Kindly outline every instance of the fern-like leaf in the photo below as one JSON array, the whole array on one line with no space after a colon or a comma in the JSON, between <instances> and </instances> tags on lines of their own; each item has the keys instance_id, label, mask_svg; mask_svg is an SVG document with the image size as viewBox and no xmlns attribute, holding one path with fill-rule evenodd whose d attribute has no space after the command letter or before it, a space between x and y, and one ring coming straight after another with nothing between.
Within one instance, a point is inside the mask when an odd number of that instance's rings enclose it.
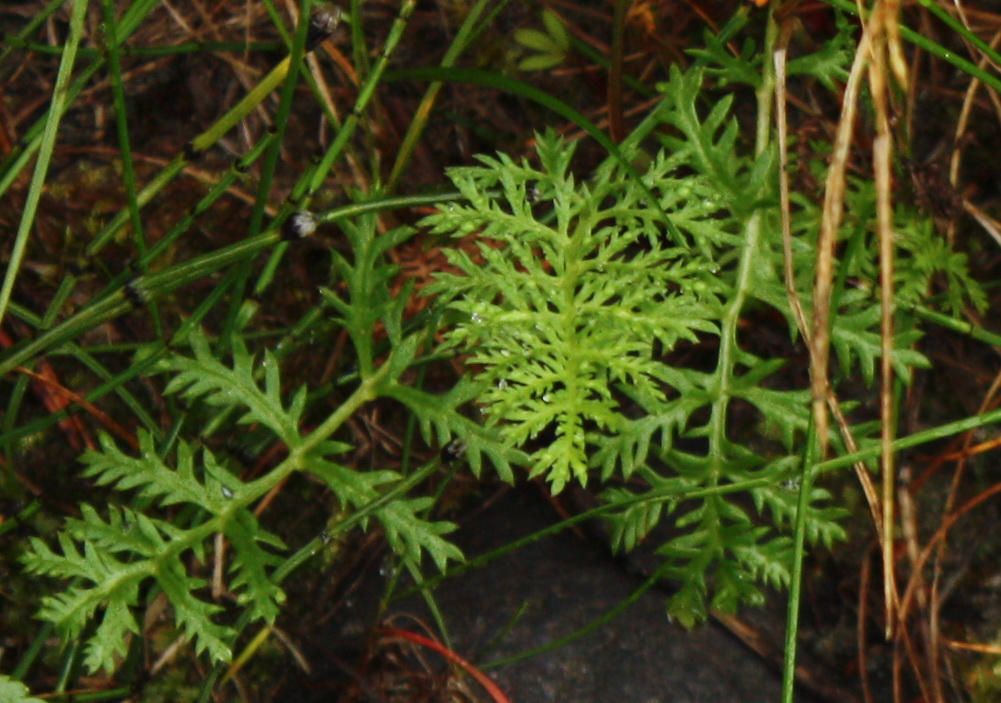
<instances>
[{"instance_id":1,"label":"fern-like leaf","mask_svg":"<svg viewBox=\"0 0 1001 703\"><path fill-rule=\"evenodd\" d=\"M22 683L18 681L10 679L7 675L0 674L0 700L4 703L43 703L42 699L31 696L29 689Z\"/></svg>"},{"instance_id":2,"label":"fern-like leaf","mask_svg":"<svg viewBox=\"0 0 1001 703\"><path fill-rule=\"evenodd\" d=\"M479 398L488 410L488 426L498 428L510 447L524 447L542 434L551 433L554 441L530 454L531 474L545 476L557 492L571 479L587 482L590 448L604 435L616 435L624 429L614 390L620 384L654 397L664 393L658 380L662 365L652 358L655 343L668 351L681 340L696 341L698 333L714 333L715 299L686 284L714 266L709 262L689 258L686 250L662 246L663 216L642 206L626 178L613 167L601 171L590 187L579 187L567 172L572 149L550 134L539 138L540 171L500 155L497 160L481 158L488 168L470 167L449 171L458 188L471 196L469 205L449 205L422 223L434 231L461 235L478 228L481 238L497 240L500 248L480 243L481 262L454 250L445 253L462 275L442 274L430 291L449 296L451 309L461 322L446 333L449 346L461 346L471 352L470 362L483 369L476 379L483 385ZM534 215L526 196L532 187L552 198L553 224L543 224ZM660 161L659 168L678 168L681 163ZM503 191L499 197L485 195L498 184Z\"/></svg>"},{"instance_id":3,"label":"fern-like leaf","mask_svg":"<svg viewBox=\"0 0 1001 703\"><path fill-rule=\"evenodd\" d=\"M264 390L260 389L255 378L256 364L240 337L233 337L233 364L232 369L216 360L204 335L196 331L189 336L194 358L178 354L168 357L160 363L159 369L178 372L167 386L166 393L177 393L189 399L201 399L210 405L222 407L242 407L246 409L238 421L243 424L258 422L266 426L290 446L295 446L299 436L296 425L305 407L305 389L300 391L286 409L282 400L277 361L270 352L266 352L261 367L264 373Z\"/></svg>"},{"instance_id":4,"label":"fern-like leaf","mask_svg":"<svg viewBox=\"0 0 1001 703\"><path fill-rule=\"evenodd\" d=\"M439 569L444 570L448 560L462 561L463 557L460 550L441 536L455 530L455 524L441 521L431 523L420 516L434 503L431 498L401 498L389 502L374 511L385 531L387 539L396 552L415 563L419 563L424 552L428 554ZM359 472L318 457L310 457L309 470L325 481L343 503L358 508L363 508L379 499L383 492L381 486L399 480L399 476L393 471Z\"/></svg>"}]
</instances>

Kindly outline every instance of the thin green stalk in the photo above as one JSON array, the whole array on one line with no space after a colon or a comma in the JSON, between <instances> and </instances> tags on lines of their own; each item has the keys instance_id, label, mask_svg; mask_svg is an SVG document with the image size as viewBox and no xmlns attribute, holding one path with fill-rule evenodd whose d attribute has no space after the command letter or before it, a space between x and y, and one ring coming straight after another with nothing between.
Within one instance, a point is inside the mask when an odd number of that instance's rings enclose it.
<instances>
[{"instance_id":1,"label":"thin green stalk","mask_svg":"<svg viewBox=\"0 0 1001 703\"><path fill-rule=\"evenodd\" d=\"M426 464L417 471L398 482L395 486L375 500L354 511L350 515L327 528L319 535L301 548L274 571L272 578L273 582L279 585L290 575L321 550L324 545L336 539L372 516L376 511L402 497L433 474L439 467L439 463L435 461Z\"/></svg>"},{"instance_id":2,"label":"thin green stalk","mask_svg":"<svg viewBox=\"0 0 1001 703\"><path fill-rule=\"evenodd\" d=\"M12 445L4 444L3 437L14 428L17 422L23 400L29 386L29 376L25 374L18 377L10 396L0 429L0 446L8 455L8 467L13 467L16 463L11 453ZM57 317L59 310L72 290L75 279L70 275L61 282L60 288L48 306L41 321L35 315L31 315L31 323L36 327L50 328ZM12 470L2 472L3 479L2 486L13 495L19 495L23 493L24 489L16 479ZM15 316L20 317L21 309L16 303L11 303L9 309Z\"/></svg>"},{"instance_id":3,"label":"thin green stalk","mask_svg":"<svg viewBox=\"0 0 1001 703\"><path fill-rule=\"evenodd\" d=\"M75 692L61 692L46 694L45 701L59 701L66 700L72 703L99 703L103 701L118 701L127 700L131 698L135 691L129 687L119 687L119 688L81 693Z\"/></svg>"},{"instance_id":4,"label":"thin green stalk","mask_svg":"<svg viewBox=\"0 0 1001 703\"><path fill-rule=\"evenodd\" d=\"M992 411L953 422L897 439L891 445L895 453L985 426L1001 422L1001 408ZM859 462L864 462L880 456L882 450L878 444L866 449L822 462L816 465L815 469L818 474L837 469L850 467Z\"/></svg>"},{"instance_id":5,"label":"thin green stalk","mask_svg":"<svg viewBox=\"0 0 1001 703\"><path fill-rule=\"evenodd\" d=\"M991 62L996 67L1001 64L1001 55L985 41L942 7L930 0L917 0L921 5L935 16L966 42L980 50ZM961 11L960 7L957 3L956 8Z\"/></svg>"},{"instance_id":6,"label":"thin green stalk","mask_svg":"<svg viewBox=\"0 0 1001 703\"><path fill-rule=\"evenodd\" d=\"M274 135L267 135L240 159L236 160L230 168L193 208L161 239L139 258L138 265L139 270L147 270L149 265L162 253L174 246L177 239L191 228L197 217L209 210L260 156L274 140ZM124 271L110 281L101 295L107 295L121 288L134 273L130 271ZM114 227L109 223L108 228Z\"/></svg>"},{"instance_id":7,"label":"thin green stalk","mask_svg":"<svg viewBox=\"0 0 1001 703\"><path fill-rule=\"evenodd\" d=\"M55 145L59 124L67 102L67 92L76 59L76 52L84 30L84 22L87 6L86 0L74 0L70 21L69 33L53 90L52 103L45 126L34 171L28 190L0 294L0 324L5 315L17 276L19 272L44 186Z\"/></svg>"},{"instance_id":8,"label":"thin green stalk","mask_svg":"<svg viewBox=\"0 0 1001 703\"><path fill-rule=\"evenodd\" d=\"M140 423L156 437L160 435L159 424L153 420L135 397L124 387L127 382L148 372L164 355L169 347L176 347L185 343L193 330L197 328L226 293L230 280L226 279L213 289L190 315L182 323L168 344L161 341L147 347L142 360L132 364L122 372L113 376L92 356L93 348L83 348L71 343L65 345L65 352L79 361L99 378L105 379L103 383L90 391L83 397L86 402L94 403L114 391L131 410ZM0 447L8 447L21 439L41 432L69 417L74 406L70 406L42 419L16 429L8 429L6 422L0 437ZM31 313L15 305L11 311L30 324L38 321ZM19 383L26 378L21 376Z\"/></svg>"},{"instance_id":9,"label":"thin green stalk","mask_svg":"<svg viewBox=\"0 0 1001 703\"><path fill-rule=\"evenodd\" d=\"M420 570L419 565L406 558L405 564L421 595L435 623L436 629L446 647L452 649L451 640L445 620L438 605L433 593L433 588L429 587L427 582Z\"/></svg>"},{"instance_id":10,"label":"thin green stalk","mask_svg":"<svg viewBox=\"0 0 1001 703\"><path fill-rule=\"evenodd\" d=\"M281 223L295 209L308 209L312 197L326 179L334 163L346 147L358 126L362 115L374 95L392 53L401 39L405 28L415 6L415 0L405 0L393 24L374 68L360 91L350 115L342 124L335 138L318 163L301 176L291 190L288 200L275 219ZM278 247L266 265L254 288L254 295L260 295L268 287L285 251L285 247ZM352 34L356 49L363 41L360 34L360 8L352 4ZM359 75L364 75L363 64L355 62Z\"/></svg>"},{"instance_id":11,"label":"thin green stalk","mask_svg":"<svg viewBox=\"0 0 1001 703\"><path fill-rule=\"evenodd\" d=\"M103 7L106 32L110 39L107 43L107 58L109 66L117 132L123 170L123 177L130 221L137 250L141 256L147 251L147 244L137 201L137 189L134 165L132 157L121 68L119 46L116 36L117 32L116 28L115 5L111 0L104 0ZM156 337L162 338L164 333L159 308L154 300L149 307ZM142 272L147 273L149 268L143 268Z\"/></svg>"},{"instance_id":12,"label":"thin green stalk","mask_svg":"<svg viewBox=\"0 0 1001 703\"><path fill-rule=\"evenodd\" d=\"M275 5L273 0L263 0L263 5L268 15L272 25L276 28L286 49L290 52L294 39L289 33L284 21L282 14Z\"/></svg>"},{"instance_id":13,"label":"thin green stalk","mask_svg":"<svg viewBox=\"0 0 1001 703\"><path fill-rule=\"evenodd\" d=\"M454 578L546 537L563 531L581 523L598 518L608 513L619 511L632 505L661 502L672 503L709 497L749 492L756 488L774 485L771 478L760 478L719 486L712 489L686 490L674 487L668 488L655 488L645 493L603 504L544 528L473 559L469 559L441 574L427 580L427 585L432 588L446 579ZM403 599L413 594L417 588L411 588L397 597Z\"/></svg>"},{"instance_id":14,"label":"thin green stalk","mask_svg":"<svg viewBox=\"0 0 1001 703\"><path fill-rule=\"evenodd\" d=\"M91 303L78 313L51 329L43 331L36 339L9 352L7 356L0 358L0 377L38 355L48 352L100 324L131 310L134 304L121 289L130 276L127 271L112 281L102 298ZM278 235L272 230L251 240L247 240L166 269L153 276L140 276L131 278L130 287L134 290L140 290L152 298L211 273L243 256L251 256L263 249L278 242ZM462 199L462 195L456 192L435 195L406 196L354 204L332 210L319 216L319 221L325 224L367 213ZM230 174L225 178L165 237L150 249L140 261L143 265L155 258L189 227L196 216L206 209L235 180L238 169L232 169ZM265 146L262 142L244 160L251 159ZM30 322L36 318L21 318Z\"/></svg>"},{"instance_id":15,"label":"thin green stalk","mask_svg":"<svg viewBox=\"0 0 1001 703\"><path fill-rule=\"evenodd\" d=\"M73 406L69 406L60 411L48 414L43 418L14 430L29 377L21 374L18 378L8 403L0 435L0 448L7 450L11 449L17 440L39 433L69 417ZM123 386L124 379L114 386L122 400L144 426L154 432L157 425L148 414L141 403ZM70 344L68 352L98 377L108 381L113 379L113 375L93 357L89 350ZM16 304L11 304L11 313L31 325L41 328L49 326L35 316ZM138 373L137 369L142 368L143 364L134 364L120 375L130 378ZM101 396L92 391L85 398L89 403Z\"/></svg>"},{"instance_id":16,"label":"thin green stalk","mask_svg":"<svg viewBox=\"0 0 1001 703\"><path fill-rule=\"evenodd\" d=\"M291 52L287 60L286 69L287 78L282 89L279 105L272 128L276 138L265 152L260 168L258 189L247 230L247 236L252 237L258 234L261 230L265 208L268 202L284 135L290 117L292 101L298 82L299 70L288 72L288 66L301 66L312 15L312 0L301 0L299 11L300 17ZM250 276L250 261L246 260L238 266L237 280L233 290L233 294L220 342L224 351L236 328L244 298L246 283Z\"/></svg>"},{"instance_id":17,"label":"thin green stalk","mask_svg":"<svg viewBox=\"0 0 1001 703\"><path fill-rule=\"evenodd\" d=\"M980 67L968 60L957 55L952 51L904 25L900 25L900 33L902 38L929 53L951 64L965 73L980 80L996 90L1001 90L1001 79L993 72ZM829 4L851 15L858 16L858 11L856 4L850 0L825 0ZM990 51L990 55L999 56L981 41L978 41L977 46L983 50ZM964 30L964 36L968 35Z\"/></svg>"},{"instance_id":18,"label":"thin green stalk","mask_svg":"<svg viewBox=\"0 0 1001 703\"><path fill-rule=\"evenodd\" d=\"M443 83L433 81L428 87L418 106L402 140L385 189L387 193L394 191L403 173L424 130ZM445 68L453 66L462 53L468 48L476 34L476 23L489 4L490 0L479 0L469 11L464 21L445 54L440 65ZM499 4L500 8L507 4L510 0L502 0Z\"/></svg>"},{"instance_id":19,"label":"thin green stalk","mask_svg":"<svg viewBox=\"0 0 1001 703\"><path fill-rule=\"evenodd\" d=\"M450 81L485 86L520 95L545 107L574 123L593 138L616 159L641 191L646 195L651 207L662 214L669 231L678 245L684 245L686 240L662 208L660 202L654 195L634 166L596 124L579 112L550 94L522 81L490 72L477 70L452 68L438 68L422 69L398 70L387 75L387 81L407 80Z\"/></svg>"},{"instance_id":20,"label":"thin green stalk","mask_svg":"<svg viewBox=\"0 0 1001 703\"><path fill-rule=\"evenodd\" d=\"M0 197L3 196L38 150L52 111L52 107L21 136L19 145L0 164ZM118 25L117 41L124 42L138 27L145 18L159 2L159 0L137 0L126 11ZM66 98L62 105L63 113L89 84L91 79L104 64L103 56L80 72L66 92Z\"/></svg>"},{"instance_id":21,"label":"thin green stalk","mask_svg":"<svg viewBox=\"0 0 1001 703\"><path fill-rule=\"evenodd\" d=\"M50 0L29 22L15 37L5 37L4 41L6 46L0 53L0 65L1 67L15 49L26 48L32 51L26 38L32 36L54 12L55 13L67 0ZM0 72L0 76L4 76L5 72ZM59 54L63 49L59 47ZM83 49L79 52L83 55Z\"/></svg>"},{"instance_id":22,"label":"thin green stalk","mask_svg":"<svg viewBox=\"0 0 1001 703\"><path fill-rule=\"evenodd\" d=\"M924 306L916 305L909 309L919 317L940 326L968 336L972 339L983 342L994 347L1001 347L1001 334L990 331L981 326L972 324L964 320L959 320Z\"/></svg>"},{"instance_id":23,"label":"thin green stalk","mask_svg":"<svg viewBox=\"0 0 1001 703\"><path fill-rule=\"evenodd\" d=\"M118 46L120 57L158 57L210 52L238 52L272 54L288 47L284 43L267 41L250 42L206 41L194 41L189 43L165 46L130 47ZM23 32L16 37L5 38L5 52L20 50L37 54L52 56L61 56L64 50L62 46L45 44L20 38ZM79 57L95 60L104 59L106 49L80 47L77 52ZM67 0L53 0L60 5ZM35 17L31 22L37 28Z\"/></svg>"},{"instance_id":24,"label":"thin green stalk","mask_svg":"<svg viewBox=\"0 0 1001 703\"><path fill-rule=\"evenodd\" d=\"M84 310L24 345L17 347L0 361L0 376L7 374L15 368L51 348L73 339L97 325L119 316L135 307L135 302L130 295L143 296L155 296L178 288L231 264L253 255L278 241L277 233L269 232L202 256L155 274L137 277L130 282L129 292L117 291L98 301Z\"/></svg>"},{"instance_id":25,"label":"thin green stalk","mask_svg":"<svg viewBox=\"0 0 1001 703\"><path fill-rule=\"evenodd\" d=\"M309 201L325 181L334 163L358 127L361 116L372 99L386 69L390 57L402 38L405 29L416 6L416 0L404 0L398 16L394 21L386 40L382 51L358 96L354 107L335 138L324 154L307 187L304 206L308 207ZM360 23L356 21L353 28L358 32Z\"/></svg>"},{"instance_id":26,"label":"thin green stalk","mask_svg":"<svg viewBox=\"0 0 1001 703\"><path fill-rule=\"evenodd\" d=\"M427 463L419 470L401 481L377 499L354 511L346 518L329 527L290 557L273 572L271 579L276 585L280 585L284 580L318 553L329 543L372 516L376 511L400 498L426 479L440 467L436 461ZM198 700L203 702L207 702L219 678L228 665L218 663L205 678ZM251 622L250 611L245 609L232 629L238 637Z\"/></svg>"},{"instance_id":27,"label":"thin green stalk","mask_svg":"<svg viewBox=\"0 0 1001 703\"><path fill-rule=\"evenodd\" d=\"M363 30L362 13L362 0L351 0L350 16L352 56L352 63L360 80L365 80L370 74L371 66L369 60L369 53Z\"/></svg>"},{"instance_id":28,"label":"thin green stalk","mask_svg":"<svg viewBox=\"0 0 1001 703\"><path fill-rule=\"evenodd\" d=\"M294 55L290 54L281 61L231 109L206 130L192 139L185 151L179 154L137 194L136 203L140 208L146 205L167 185L175 179L189 161L195 158L212 146L251 112L288 76ZM126 222L129 213L123 211L118 214L95 238L88 248L87 253L92 256L100 251ZM307 32L310 21L307 14L298 31ZM262 140L271 145L274 135L268 135Z\"/></svg>"},{"instance_id":29,"label":"thin green stalk","mask_svg":"<svg viewBox=\"0 0 1001 703\"><path fill-rule=\"evenodd\" d=\"M782 703L793 703L798 637L798 618L800 610L806 530L806 516L809 509L809 500L816 472L811 469L817 457L818 446L812 422L807 436L804 455L803 468L800 476L793 549L793 562L791 571L787 613L786 633L784 647Z\"/></svg>"},{"instance_id":30,"label":"thin green stalk","mask_svg":"<svg viewBox=\"0 0 1001 703\"><path fill-rule=\"evenodd\" d=\"M719 349L717 366L714 372L715 396L712 406L708 436L711 467L710 486L717 486L725 471L724 465L729 459L727 447L727 426L730 400L733 395L733 384L737 381L736 366L739 353L738 330L745 304L752 292L754 271L762 255L764 215L760 207L752 210L745 223L734 285L721 320ZM775 85L773 70L770 61L764 61L760 87L757 92L757 126L755 144L755 155L760 156L770 148L771 132L771 107ZM777 37L776 23L770 19L767 23L763 53L769 57ZM716 527L722 527L722 522L709 518L703 522L720 535ZM719 508L717 502L707 501L705 510L713 511Z\"/></svg>"}]
</instances>

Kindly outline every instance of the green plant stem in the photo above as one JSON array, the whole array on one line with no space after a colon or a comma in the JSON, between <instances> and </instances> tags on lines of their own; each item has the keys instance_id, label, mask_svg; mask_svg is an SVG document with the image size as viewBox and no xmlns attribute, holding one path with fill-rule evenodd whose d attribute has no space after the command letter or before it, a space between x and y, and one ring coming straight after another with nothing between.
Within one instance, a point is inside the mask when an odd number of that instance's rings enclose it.
<instances>
[{"instance_id":1,"label":"green plant stem","mask_svg":"<svg viewBox=\"0 0 1001 703\"><path fill-rule=\"evenodd\" d=\"M644 493L627 499L610 502L580 513L507 544L486 554L467 560L444 573L428 579L425 584L431 589L444 580L454 578L471 570L483 566L493 560L554 534L561 532L578 524L633 505L650 502L670 503L738 493L749 492L756 488L774 485L774 481L769 478L760 478L725 485L710 489L688 490L675 487L667 488L656 488ZM399 595L397 599L404 599L415 593L418 589L414 587Z\"/></svg>"},{"instance_id":2,"label":"green plant stem","mask_svg":"<svg viewBox=\"0 0 1001 703\"><path fill-rule=\"evenodd\" d=\"M127 312L135 306L134 302L122 291L117 291L93 304L80 313L57 326L44 332L36 339L15 349L0 361L0 376L8 373L18 366L53 347L75 338L93 327ZM159 273L138 277L132 280L133 289L141 289L152 297L186 285L225 266L255 254L278 241L278 233L269 232L197 258Z\"/></svg>"},{"instance_id":3,"label":"green plant stem","mask_svg":"<svg viewBox=\"0 0 1001 703\"><path fill-rule=\"evenodd\" d=\"M994 73L978 66L974 63L963 58L905 25L900 25L900 31L901 37L918 47L958 68L965 73L980 80L994 89L1001 91L1001 79ZM849 0L824 0L829 4L851 15L858 16L857 5ZM988 45L985 50L990 51L990 55L997 56L996 52L991 51ZM976 36L968 34L964 27L962 33L965 36ZM982 48L983 41L978 39L977 46Z\"/></svg>"},{"instance_id":4,"label":"green plant stem","mask_svg":"<svg viewBox=\"0 0 1001 703\"><path fill-rule=\"evenodd\" d=\"M806 439L803 466L800 476L793 546L793 562L790 578L783 666L782 699L783 703L793 703L794 695L796 662L798 639L798 618L800 610L806 530L806 518L809 507L809 498L816 473L812 468L817 455L818 445L813 423Z\"/></svg>"},{"instance_id":5,"label":"green plant stem","mask_svg":"<svg viewBox=\"0 0 1001 703\"><path fill-rule=\"evenodd\" d=\"M439 467L438 462L430 462L397 483L394 487L383 494L377 499L354 511L305 545L275 570L271 580L278 585L313 556L326 544L336 539L371 516L379 509L402 497L433 474Z\"/></svg>"},{"instance_id":6,"label":"green plant stem","mask_svg":"<svg viewBox=\"0 0 1001 703\"><path fill-rule=\"evenodd\" d=\"M48 114L34 170L21 215L0 293L0 324L4 319L15 281L22 263L29 235L32 228L54 150L59 124L67 103L70 80L76 60L76 52L82 37L87 6L86 0L74 0L70 21L69 33L53 90L51 107Z\"/></svg>"},{"instance_id":7,"label":"green plant stem","mask_svg":"<svg viewBox=\"0 0 1001 703\"><path fill-rule=\"evenodd\" d=\"M16 680L23 681L27 675L35 661L49 642L49 638L53 636L55 627L51 624L46 622L41 625L37 634L29 647L12 672L11 677Z\"/></svg>"},{"instance_id":8,"label":"green plant stem","mask_svg":"<svg viewBox=\"0 0 1001 703\"><path fill-rule=\"evenodd\" d=\"M968 336L972 339L983 342L994 347L1001 347L1001 335L974 324L945 315L927 307L918 305L910 308L912 312L922 319L939 325L943 327Z\"/></svg>"},{"instance_id":9,"label":"green plant stem","mask_svg":"<svg viewBox=\"0 0 1001 703\"><path fill-rule=\"evenodd\" d=\"M286 77L292 64L292 55L284 58L256 85L233 107L205 131L191 140L191 149L196 152L203 152L213 145L258 106Z\"/></svg>"},{"instance_id":10,"label":"green plant stem","mask_svg":"<svg viewBox=\"0 0 1001 703\"><path fill-rule=\"evenodd\" d=\"M191 43L164 46L129 47L119 46L119 56L124 57L154 57L171 56L210 52L238 52L272 54L288 47L283 43L266 41L254 42L196 41ZM0 64L4 56L15 50L21 50L44 55L61 56L64 50L62 46L54 46L20 38L26 33L22 31L17 37L5 37L5 49L0 55ZM80 57L91 59L100 59L104 57L103 50L89 47L80 47L77 52ZM37 29L38 16L32 19L32 26ZM53 0L53 4L61 5L67 0Z\"/></svg>"},{"instance_id":11,"label":"green plant stem","mask_svg":"<svg viewBox=\"0 0 1001 703\"><path fill-rule=\"evenodd\" d=\"M384 47L365 84L360 91L354 107L335 138L324 154L316 170L307 185L305 196L305 207L323 183L334 163L356 130L362 114L366 109L376 90L388 65L389 57L395 49L402 37L408 21L416 6L416 0L404 0L401 5L399 14L395 20L385 41ZM359 23L355 23L356 29Z\"/></svg>"},{"instance_id":12,"label":"green plant stem","mask_svg":"<svg viewBox=\"0 0 1001 703\"><path fill-rule=\"evenodd\" d=\"M524 82L486 71L452 68L403 69L386 75L386 81L404 80L452 81L484 86L515 93L540 104L574 123L592 137L620 163L631 179L646 196L651 206L662 215L670 233L679 247L686 244L685 238L662 208L660 203L634 166L596 124L579 112L550 94Z\"/></svg>"},{"instance_id":13,"label":"green plant stem","mask_svg":"<svg viewBox=\"0 0 1001 703\"><path fill-rule=\"evenodd\" d=\"M115 318L133 309L134 303L119 289L130 276L125 272L113 281L104 297L90 304L77 314L54 327L43 332L35 339L10 351L0 359L0 377L10 372L16 367L27 363L36 356L50 351L102 323ZM280 240L276 231L270 230L258 236L174 266L153 275L131 278L132 284L142 288L152 299L212 273L229 264L255 254ZM403 196L354 204L319 215L318 219L323 225L367 213L464 199L459 192L420 196ZM194 218L233 182L224 178L198 206L162 240L152 247L140 261L140 265L145 265L165 249L175 238L189 227ZM263 142L255 147L254 156L264 147ZM37 318L19 315L29 323Z\"/></svg>"},{"instance_id":14,"label":"green plant stem","mask_svg":"<svg viewBox=\"0 0 1001 703\"><path fill-rule=\"evenodd\" d=\"M433 81L428 87L418 106L401 143L386 186L386 192L392 192L396 187L412 155L414 149L426 125L443 83ZM468 14L441 61L441 67L451 67L467 48L476 34L475 27L480 16L485 10L491 0L478 0ZM501 0L500 7L505 5L511 0Z\"/></svg>"},{"instance_id":15,"label":"green plant stem","mask_svg":"<svg viewBox=\"0 0 1001 703\"><path fill-rule=\"evenodd\" d=\"M992 411L953 422L944 424L934 428L896 439L891 446L895 453L981 427L1001 422L1001 408ZM816 465L815 469L817 473L825 473L832 470L850 467L859 462L864 462L880 456L881 448L878 444L860 451L825 461Z\"/></svg>"},{"instance_id":16,"label":"green plant stem","mask_svg":"<svg viewBox=\"0 0 1001 703\"><path fill-rule=\"evenodd\" d=\"M943 8L930 0L917 0L921 5L935 16L966 42L980 50L990 61L996 67L1001 64L1001 55L979 36L968 28Z\"/></svg>"},{"instance_id":17,"label":"green plant stem","mask_svg":"<svg viewBox=\"0 0 1001 703\"><path fill-rule=\"evenodd\" d=\"M0 164L0 198L5 194L40 147L40 142L50 118L51 108L22 135L20 145L11 152ZM119 23L116 40L125 41L159 2L159 0L137 0L125 12ZM66 91L66 96L61 109L63 113L89 84L91 79L103 65L103 57L82 70Z\"/></svg>"},{"instance_id":18,"label":"green plant stem","mask_svg":"<svg viewBox=\"0 0 1001 703\"><path fill-rule=\"evenodd\" d=\"M291 57L286 57L253 88L237 105L232 108L207 130L194 138L190 144L192 156L196 156L210 147L253 110L263 99L269 95L288 74ZM180 153L141 190L135 198L134 207L140 209L146 205L169 184L175 179L188 163L188 158L184 153ZM117 214L90 244L87 250L88 256L94 256L113 238L130 217L128 209ZM274 143L273 135L269 135L263 140L268 145ZM134 206L130 202L130 209Z\"/></svg>"},{"instance_id":19,"label":"green plant stem","mask_svg":"<svg viewBox=\"0 0 1001 703\"><path fill-rule=\"evenodd\" d=\"M138 205L136 179L127 120L127 114L120 59L120 49L116 29L115 4L110 0L103 0L103 12L106 30L110 38L107 44L107 59L111 76L111 83L115 113L115 121L120 150L128 212L137 251L141 257L148 249ZM162 339L164 334L159 308L154 299L149 307L156 336ZM149 268L143 268L142 272L147 273Z\"/></svg>"},{"instance_id":20,"label":"green plant stem","mask_svg":"<svg viewBox=\"0 0 1001 703\"><path fill-rule=\"evenodd\" d=\"M45 701L55 701L66 700L72 703L98 703L102 701L120 701L130 699L135 692L127 686L117 688L99 691L92 691L83 693L73 692L57 692L45 695Z\"/></svg>"},{"instance_id":21,"label":"green plant stem","mask_svg":"<svg viewBox=\"0 0 1001 703\"><path fill-rule=\"evenodd\" d=\"M262 158L257 194L247 229L247 237L253 237L261 231L265 208L268 202L275 171L280 154L282 141L290 117L292 102L297 84L298 71L289 72L289 67L301 65L309 29L313 0L301 0L299 10L301 14L290 55L282 62L285 66L284 76L276 79L275 86L286 76L279 104L271 130L276 136ZM247 281L250 275L250 260L245 260L238 265L237 279L233 288L232 298L220 341L220 351L225 350L238 324ZM263 83L247 95L242 102L246 102ZM244 116L236 116L233 125L242 120ZM256 99L251 105L251 109L260 101ZM261 99L272 91L267 89Z\"/></svg>"},{"instance_id":22,"label":"green plant stem","mask_svg":"<svg viewBox=\"0 0 1001 703\"><path fill-rule=\"evenodd\" d=\"M265 475L240 487L234 491L222 510L206 521L184 532L183 536L170 540L156 556L124 567L115 581L99 585L91 591L90 600L104 601L119 582L156 576L163 565L217 533L225 533L227 525L237 519L238 515L294 473L307 467L307 452L331 435L364 404L375 398L375 388L391 367L388 363L369 379L364 379L352 395L326 420L307 437L297 443L293 437L289 445L289 455L284 461Z\"/></svg>"},{"instance_id":23,"label":"green plant stem","mask_svg":"<svg viewBox=\"0 0 1001 703\"><path fill-rule=\"evenodd\" d=\"M758 207L750 213L745 225L733 293L726 305L721 322L719 355L715 375L716 392L709 425L710 487L716 487L724 472L723 462L727 461L727 425L729 401L733 394L732 383L739 377L735 372L738 353L738 329L745 304L751 292L754 268L762 255L762 231L764 224L764 213ZM771 139L771 106L774 99L775 80L771 62L766 60L763 64L763 73L757 96L758 107L755 153L759 157L769 148ZM775 21L769 20L766 27L764 54L769 56L777 37ZM707 500L706 509L711 511L718 509L715 502ZM710 518L706 524L714 524Z\"/></svg>"},{"instance_id":24,"label":"green plant stem","mask_svg":"<svg viewBox=\"0 0 1001 703\"><path fill-rule=\"evenodd\" d=\"M346 518L329 527L275 569L271 577L272 582L278 585L323 549L325 545L331 542L371 516L374 512L400 498L428 478L440 467L436 460L427 464L401 481L377 499L354 511ZM220 664L215 666L205 678L198 700L203 702L208 701L214 686L229 664ZM238 637L252 621L249 610L245 610L232 628Z\"/></svg>"},{"instance_id":25,"label":"green plant stem","mask_svg":"<svg viewBox=\"0 0 1001 703\"><path fill-rule=\"evenodd\" d=\"M317 164L306 171L297 181L291 190L286 202L275 219L281 223L296 209L308 209L313 197L325 181L334 163L344 150L360 123L361 117L373 97L389 61L390 56L398 44L415 6L415 0L405 0L393 24L376 64L360 91L350 115L341 125L336 137ZM286 247L278 247L267 263L254 288L254 294L259 297L269 285ZM357 47L362 41L360 30L359 11L353 9L352 36ZM356 62L356 68L362 76L361 63Z\"/></svg>"},{"instance_id":26,"label":"green plant stem","mask_svg":"<svg viewBox=\"0 0 1001 703\"><path fill-rule=\"evenodd\" d=\"M36 50L26 38L32 36L47 19L64 4L66 0L49 0L41 11L36 12L26 26L15 36L8 36L4 38L5 47L0 53L0 67L4 64L14 50L24 48L30 51ZM62 53L63 47L51 47L57 49L57 53ZM87 49L79 50L81 55L86 55ZM6 77L6 72L0 72L0 78Z\"/></svg>"}]
</instances>

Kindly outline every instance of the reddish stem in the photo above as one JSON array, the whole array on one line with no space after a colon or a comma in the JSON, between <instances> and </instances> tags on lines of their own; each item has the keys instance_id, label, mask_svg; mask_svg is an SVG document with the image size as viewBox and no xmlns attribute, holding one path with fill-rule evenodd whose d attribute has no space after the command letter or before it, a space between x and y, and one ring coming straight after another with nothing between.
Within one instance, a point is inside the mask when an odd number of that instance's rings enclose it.
<instances>
[{"instance_id":1,"label":"reddish stem","mask_svg":"<svg viewBox=\"0 0 1001 703\"><path fill-rule=\"evenodd\" d=\"M409 641L429 648L440 654L450 662L464 670L476 680L490 695L496 703L510 703L510 701L491 679L474 665L466 660L456 653L437 642L421 635L404 630L389 628L383 628L378 631L392 639Z\"/></svg>"}]
</instances>

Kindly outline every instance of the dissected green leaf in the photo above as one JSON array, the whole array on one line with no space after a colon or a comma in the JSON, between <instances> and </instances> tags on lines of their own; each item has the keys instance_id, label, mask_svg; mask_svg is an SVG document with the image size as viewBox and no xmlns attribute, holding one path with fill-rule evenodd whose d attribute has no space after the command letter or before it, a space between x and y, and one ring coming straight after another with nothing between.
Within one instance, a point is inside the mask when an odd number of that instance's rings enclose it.
<instances>
[{"instance_id":1,"label":"dissected green leaf","mask_svg":"<svg viewBox=\"0 0 1001 703\"><path fill-rule=\"evenodd\" d=\"M7 703L43 703L42 699L31 696L29 689L25 685L18 681L10 679L7 675L0 674L0 701Z\"/></svg>"}]
</instances>

